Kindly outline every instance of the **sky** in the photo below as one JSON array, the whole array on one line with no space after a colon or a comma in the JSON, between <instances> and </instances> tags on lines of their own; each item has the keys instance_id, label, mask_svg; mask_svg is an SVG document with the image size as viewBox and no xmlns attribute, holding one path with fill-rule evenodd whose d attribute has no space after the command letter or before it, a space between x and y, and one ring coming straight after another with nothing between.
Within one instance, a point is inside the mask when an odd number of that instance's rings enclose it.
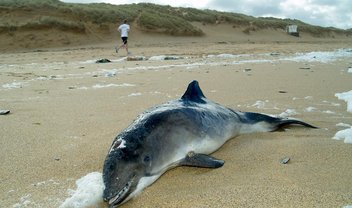
<instances>
[{"instance_id":1,"label":"sky","mask_svg":"<svg viewBox=\"0 0 352 208\"><path fill-rule=\"evenodd\" d=\"M284 18L297 19L310 24L326 27L334 27L344 29L352 28L352 0L177 0L173 1L167 0L60 0L64 2L79 3L96 3L127 4L146 2L164 5L169 5L175 7L191 7L201 9L208 9L231 12L240 13L257 17L269 17Z\"/></svg>"}]
</instances>

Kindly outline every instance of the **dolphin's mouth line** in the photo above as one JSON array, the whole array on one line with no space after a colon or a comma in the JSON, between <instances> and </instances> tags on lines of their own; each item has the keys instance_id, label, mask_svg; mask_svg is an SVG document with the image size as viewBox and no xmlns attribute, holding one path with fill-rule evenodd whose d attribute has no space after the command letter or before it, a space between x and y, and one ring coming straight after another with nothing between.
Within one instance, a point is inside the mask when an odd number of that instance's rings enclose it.
<instances>
[{"instance_id":1,"label":"dolphin's mouth line","mask_svg":"<svg viewBox=\"0 0 352 208\"><path fill-rule=\"evenodd\" d=\"M112 198L108 201L109 205L115 205L119 203L124 200L126 195L130 189L132 182L133 181L129 181L123 189Z\"/></svg>"}]
</instances>

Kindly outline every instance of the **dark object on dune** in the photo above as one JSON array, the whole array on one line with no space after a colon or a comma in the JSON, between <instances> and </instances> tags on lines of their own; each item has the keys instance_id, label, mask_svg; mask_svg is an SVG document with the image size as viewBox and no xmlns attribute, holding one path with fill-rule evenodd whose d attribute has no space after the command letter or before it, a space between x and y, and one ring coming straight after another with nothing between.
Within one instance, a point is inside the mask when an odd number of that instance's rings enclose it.
<instances>
[{"instance_id":1,"label":"dark object on dune","mask_svg":"<svg viewBox=\"0 0 352 208\"><path fill-rule=\"evenodd\" d=\"M97 63L108 63L112 62L108 59L107 59L103 58L105 59L100 59L95 62Z\"/></svg>"}]
</instances>

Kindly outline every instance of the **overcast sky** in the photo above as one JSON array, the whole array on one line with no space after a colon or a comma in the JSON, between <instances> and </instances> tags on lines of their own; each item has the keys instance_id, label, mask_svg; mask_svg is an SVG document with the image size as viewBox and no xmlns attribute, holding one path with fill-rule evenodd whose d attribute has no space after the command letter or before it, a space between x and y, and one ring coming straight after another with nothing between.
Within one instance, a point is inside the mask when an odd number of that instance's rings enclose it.
<instances>
[{"instance_id":1,"label":"overcast sky","mask_svg":"<svg viewBox=\"0 0 352 208\"><path fill-rule=\"evenodd\" d=\"M297 19L310 24L327 27L331 26L344 29L352 28L352 0L272 0L177 0L173 1L167 0L60 0L64 2L85 3L97 3L102 2L114 4L127 4L143 2L147 2L178 7L192 7L200 9L210 9L222 11L226 11L240 13L257 17L272 17Z\"/></svg>"}]
</instances>

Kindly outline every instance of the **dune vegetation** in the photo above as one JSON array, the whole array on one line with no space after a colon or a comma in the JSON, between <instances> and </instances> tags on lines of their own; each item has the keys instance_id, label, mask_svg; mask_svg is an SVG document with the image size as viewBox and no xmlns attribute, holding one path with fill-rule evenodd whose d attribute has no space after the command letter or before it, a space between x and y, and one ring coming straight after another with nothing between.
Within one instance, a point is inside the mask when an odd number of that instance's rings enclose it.
<instances>
[{"instance_id":1,"label":"dune vegetation","mask_svg":"<svg viewBox=\"0 0 352 208\"><path fill-rule=\"evenodd\" d=\"M188 8L165 6L148 3L144 3L123 5L115 5L103 3L82 4L74 3L65 3L58 0L0 0L0 35L10 37L28 31L35 31L36 34L43 33L44 35L37 39L47 36L54 32L60 31L60 33L100 37L100 41L104 39L104 34L110 34L122 20L127 19L132 24L134 28L142 32L157 33L175 36L202 36L206 33L194 23L199 23L204 26L222 24L227 24L241 31L245 34L251 34L266 29L284 31L287 25L293 24L298 25L299 31L309 34L314 37L321 38L328 37L333 39L335 35L352 36L352 31L329 27L329 28L311 25L305 23L299 20L271 18L255 17L237 13L223 12L212 10L201 10L192 8ZM63 41L68 43L71 41Z\"/></svg>"},{"instance_id":2,"label":"dune vegetation","mask_svg":"<svg viewBox=\"0 0 352 208\"><path fill-rule=\"evenodd\" d=\"M21 11L25 14L33 13L34 17L22 22L14 22L9 19L1 18L1 31L5 31L12 32L17 29L55 27L64 30L70 30L80 32L84 32L85 26L88 22L99 25L119 22L124 19L134 22L135 21L142 30L165 33L172 35L202 35L202 31L191 24L191 22L200 22L204 24L212 24L227 23L232 24L236 27L244 27L243 31L246 32L264 29L284 29L287 25L292 24L298 25L301 31L308 32L316 36L320 36L330 32L345 33L349 33L349 31L335 28L326 28L307 24L298 20L270 18L257 18L241 14L208 10L200 10L192 8L177 8L169 6L164 6L147 3L143 3L126 5L114 5L102 3L84 4L64 3L57 0L0 0L0 6L3 13L10 13L16 11Z\"/></svg>"}]
</instances>

